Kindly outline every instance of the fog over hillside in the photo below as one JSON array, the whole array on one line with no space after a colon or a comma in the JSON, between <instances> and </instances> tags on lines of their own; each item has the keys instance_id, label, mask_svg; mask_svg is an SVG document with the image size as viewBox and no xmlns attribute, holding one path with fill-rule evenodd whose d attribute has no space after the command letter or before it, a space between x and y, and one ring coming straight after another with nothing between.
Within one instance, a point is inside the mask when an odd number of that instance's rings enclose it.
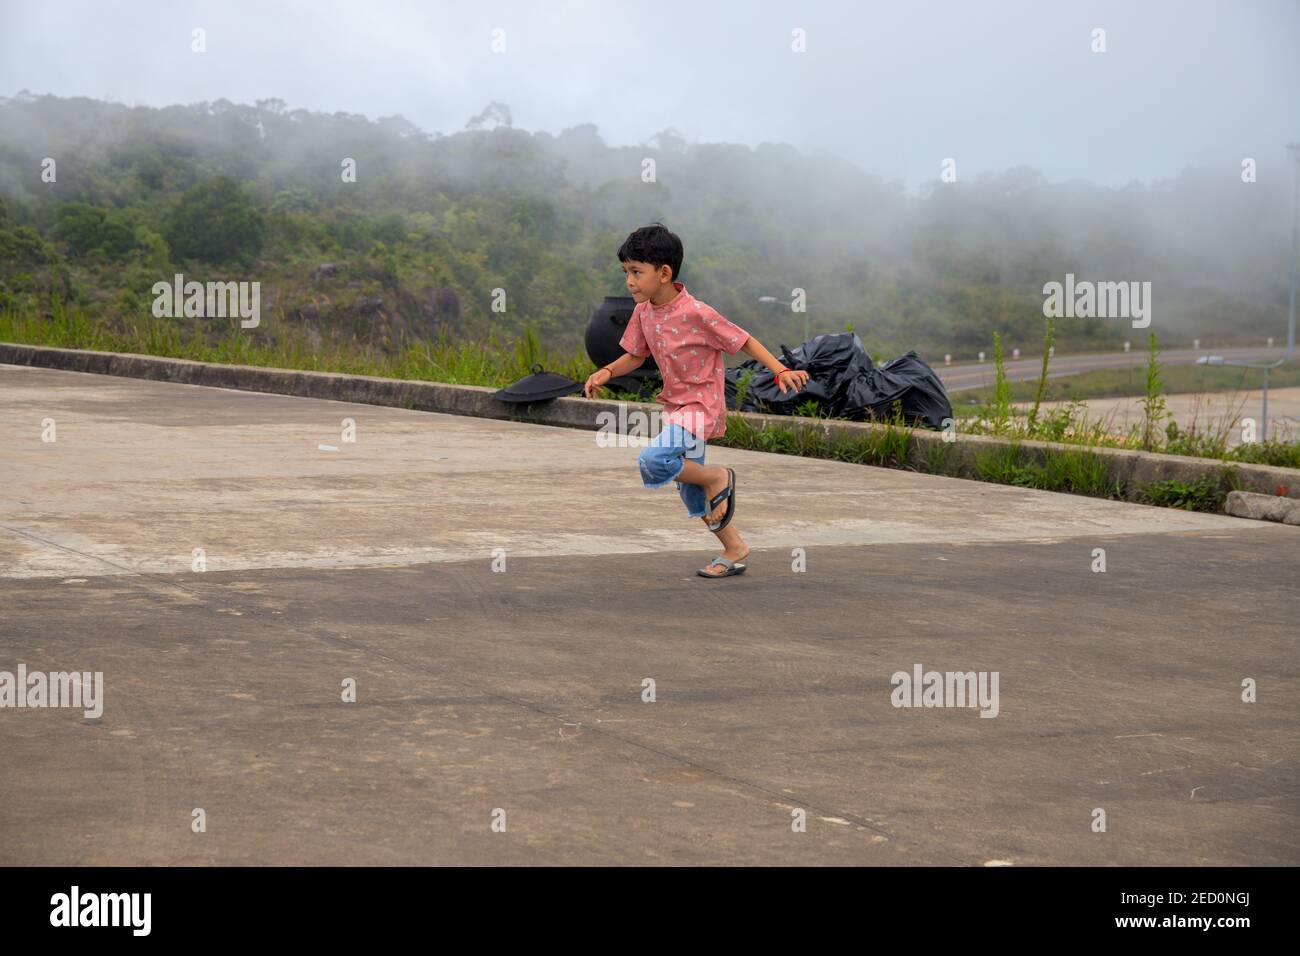
<instances>
[{"instance_id":1,"label":"fog over hillside","mask_svg":"<svg viewBox=\"0 0 1300 956\"><path fill-rule=\"evenodd\" d=\"M1294 169L1283 143L1300 138L1300 17L1294 4L1064 4L1049 11L1011 2L981 8L939 3L928 14L836 5L751 4L742 18L670 3L661 22L580 3L559 24L522 5L316 7L308 14L273 5L136 5L121 19L85 2L11 9L0 53L0 234L4 304L35 309L54 292L127 320L155 280L178 271L259 279L286 320L348 329L391 346L411 336L479 336L532 323L557 344L575 344L600 297L623 291L614 250L632 228L660 219L685 240L683 279L697 296L777 342L798 343L806 317L759 304L758 297L805 290L812 333L853 326L878 350L968 351L987 347L995 329L1012 345L1033 347L1041 335L1044 283L1066 279L1151 282L1153 330L1165 341L1250 341L1285 334ZM223 196L251 231L228 251L205 250L178 209L222 176L237 185ZM1063 348L1144 336L1121 320L1061 319ZM492 289L507 289L508 312L491 312ZM356 160L356 182L341 181L342 160ZM42 181L44 160L57 161L57 182ZM186 208L214 208L198 195Z\"/></svg>"}]
</instances>

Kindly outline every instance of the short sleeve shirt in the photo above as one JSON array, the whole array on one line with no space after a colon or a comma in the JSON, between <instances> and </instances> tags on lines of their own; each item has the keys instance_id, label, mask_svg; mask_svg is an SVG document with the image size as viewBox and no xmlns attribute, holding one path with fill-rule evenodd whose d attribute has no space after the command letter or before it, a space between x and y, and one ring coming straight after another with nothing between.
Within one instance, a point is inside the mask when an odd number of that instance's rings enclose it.
<instances>
[{"instance_id":1,"label":"short sleeve shirt","mask_svg":"<svg viewBox=\"0 0 1300 956\"><path fill-rule=\"evenodd\" d=\"M647 300L637 304L620 341L620 348L637 357L653 356L663 378L663 389L656 397L664 407L663 424L677 423L698 437L707 440L725 434L726 421L724 353L735 355L749 339L749 333L691 295L681 282L673 282L679 294L664 306L656 307Z\"/></svg>"}]
</instances>

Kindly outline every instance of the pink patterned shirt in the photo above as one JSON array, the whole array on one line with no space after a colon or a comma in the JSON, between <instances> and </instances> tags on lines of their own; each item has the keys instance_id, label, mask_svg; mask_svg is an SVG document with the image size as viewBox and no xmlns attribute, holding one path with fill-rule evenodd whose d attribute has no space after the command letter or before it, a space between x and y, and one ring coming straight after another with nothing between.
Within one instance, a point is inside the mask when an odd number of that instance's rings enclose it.
<instances>
[{"instance_id":1,"label":"pink patterned shirt","mask_svg":"<svg viewBox=\"0 0 1300 956\"><path fill-rule=\"evenodd\" d=\"M664 406L663 426L675 422L703 440L723 436L726 426L725 384L723 352L735 355L750 337L748 332L728 320L709 306L691 296L681 282L673 282L679 294L663 307L657 307L647 300L637 304L620 342L620 347L630 354L638 357L654 356L665 386L656 397Z\"/></svg>"}]
</instances>

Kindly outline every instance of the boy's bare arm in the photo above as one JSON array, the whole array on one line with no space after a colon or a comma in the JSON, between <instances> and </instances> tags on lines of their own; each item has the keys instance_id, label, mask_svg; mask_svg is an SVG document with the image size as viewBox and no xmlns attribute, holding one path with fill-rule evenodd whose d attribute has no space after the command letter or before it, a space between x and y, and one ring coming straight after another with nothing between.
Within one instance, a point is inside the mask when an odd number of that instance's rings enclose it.
<instances>
[{"instance_id":1,"label":"boy's bare arm","mask_svg":"<svg viewBox=\"0 0 1300 956\"><path fill-rule=\"evenodd\" d=\"M634 356L629 353L623 353L619 358L598 370L588 377L584 385L584 394L589 398L593 397L597 390L614 378L627 373L643 365L646 358Z\"/></svg>"},{"instance_id":2,"label":"boy's bare arm","mask_svg":"<svg viewBox=\"0 0 1300 956\"><path fill-rule=\"evenodd\" d=\"M606 366L611 372L613 377L617 377L625 374L643 365L645 361L645 357L638 357L625 352L617 359Z\"/></svg>"},{"instance_id":3,"label":"boy's bare arm","mask_svg":"<svg viewBox=\"0 0 1300 956\"><path fill-rule=\"evenodd\" d=\"M750 335L741 350L765 365L774 375L785 368L784 364L773 356L754 336ZM778 375L776 383L780 391L784 394L788 383L796 392L807 382L809 377L808 372L801 370L787 370L784 374Z\"/></svg>"},{"instance_id":4,"label":"boy's bare arm","mask_svg":"<svg viewBox=\"0 0 1300 956\"><path fill-rule=\"evenodd\" d=\"M784 367L783 363L776 359L754 336L750 335L740 350L761 362L771 371L775 373Z\"/></svg>"}]
</instances>

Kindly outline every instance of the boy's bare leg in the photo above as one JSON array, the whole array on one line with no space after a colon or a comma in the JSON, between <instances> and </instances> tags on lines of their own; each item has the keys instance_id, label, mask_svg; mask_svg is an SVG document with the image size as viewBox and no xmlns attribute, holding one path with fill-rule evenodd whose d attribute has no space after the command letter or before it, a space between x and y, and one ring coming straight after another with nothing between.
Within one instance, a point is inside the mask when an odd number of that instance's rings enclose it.
<instances>
[{"instance_id":1,"label":"boy's bare leg","mask_svg":"<svg viewBox=\"0 0 1300 956\"><path fill-rule=\"evenodd\" d=\"M684 459L682 469L675 480L704 487L706 503L718 493L726 489L728 481L728 474L725 468L702 466L692 461ZM725 500L706 516L704 520L716 522L725 514L726 504Z\"/></svg>"},{"instance_id":2,"label":"boy's bare leg","mask_svg":"<svg viewBox=\"0 0 1300 956\"><path fill-rule=\"evenodd\" d=\"M734 522L729 524L724 528L714 533L724 548L724 555L734 562L741 560L749 555L749 549L739 534ZM713 572L719 572L726 570L721 566L712 566L706 570Z\"/></svg>"},{"instance_id":3,"label":"boy's bare leg","mask_svg":"<svg viewBox=\"0 0 1300 956\"><path fill-rule=\"evenodd\" d=\"M686 459L677 480L693 484L702 485L705 489L706 501L727 487L728 475L725 468L701 466ZM714 533L724 548L723 554L734 562L739 561L748 556L749 550L733 522L724 528ZM707 526L711 521L720 520L725 513L726 505L725 501L711 514L702 519ZM712 565L707 569L712 575L726 571L722 565Z\"/></svg>"}]
</instances>

